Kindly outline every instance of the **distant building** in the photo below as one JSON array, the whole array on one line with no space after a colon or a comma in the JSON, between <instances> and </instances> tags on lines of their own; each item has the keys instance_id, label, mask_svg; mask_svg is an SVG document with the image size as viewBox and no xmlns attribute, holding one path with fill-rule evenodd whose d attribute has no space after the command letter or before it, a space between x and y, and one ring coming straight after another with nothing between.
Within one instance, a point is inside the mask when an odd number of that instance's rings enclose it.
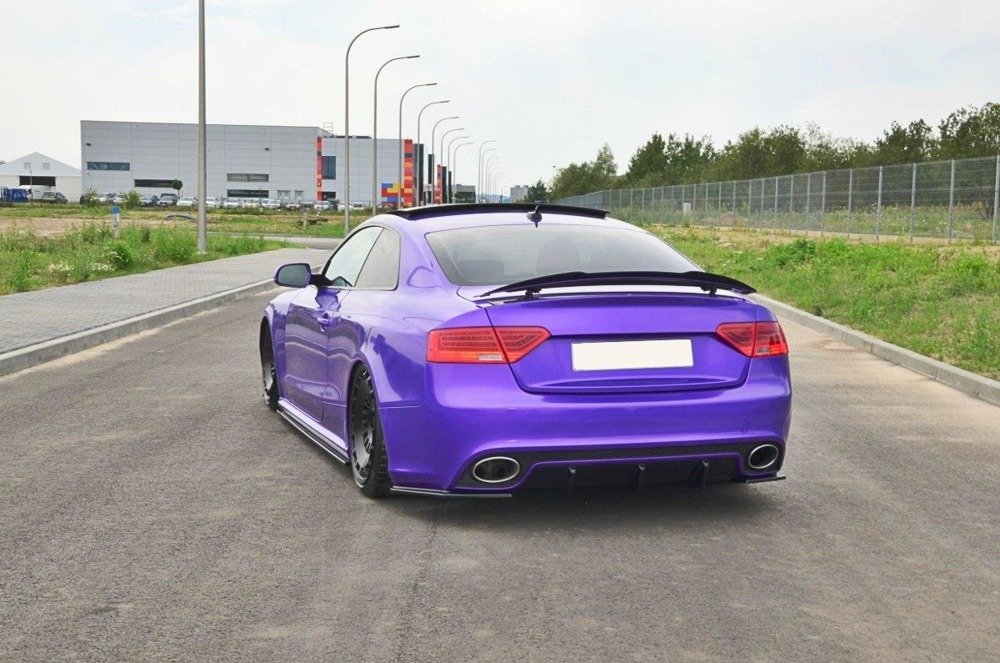
<instances>
[{"instance_id":1,"label":"distant building","mask_svg":"<svg viewBox=\"0 0 1000 663\"><path fill-rule=\"evenodd\" d=\"M264 198L307 201L324 199L344 201L344 138L316 127L233 125L212 125L207 126L207 196L222 198ZM182 195L196 196L197 176L197 124L81 121L81 145L84 191L92 188L101 193L116 193L134 189L143 195L156 195L170 190L173 179L182 181ZM414 171L414 146L411 140L378 139L376 195L382 203L396 203L400 194L400 159L404 170L403 198L410 205ZM350 200L369 206L372 200L372 138L365 136L352 136L350 142L351 169Z\"/></svg>"},{"instance_id":2,"label":"distant building","mask_svg":"<svg viewBox=\"0 0 1000 663\"><path fill-rule=\"evenodd\" d=\"M524 185L515 185L510 188L510 202L514 203L524 201L527 197L529 187Z\"/></svg>"},{"instance_id":3,"label":"distant building","mask_svg":"<svg viewBox=\"0 0 1000 663\"><path fill-rule=\"evenodd\" d=\"M78 201L82 192L81 173L79 169L37 152L16 159L12 159L6 163L0 162L0 187L21 187L30 188L34 198L39 199L43 193L50 191L59 192L65 195L69 201Z\"/></svg>"}]
</instances>

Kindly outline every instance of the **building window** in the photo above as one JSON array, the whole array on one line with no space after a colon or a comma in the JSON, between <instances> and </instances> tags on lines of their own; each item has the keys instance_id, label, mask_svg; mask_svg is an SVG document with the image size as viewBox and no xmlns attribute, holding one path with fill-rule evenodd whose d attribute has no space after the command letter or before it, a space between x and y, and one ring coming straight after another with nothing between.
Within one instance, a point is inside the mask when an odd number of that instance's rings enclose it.
<instances>
[{"instance_id":1,"label":"building window","mask_svg":"<svg viewBox=\"0 0 1000 663\"><path fill-rule=\"evenodd\" d=\"M137 188L147 188L168 189L172 188L174 180L168 179L134 179L134 186Z\"/></svg>"},{"instance_id":2,"label":"building window","mask_svg":"<svg viewBox=\"0 0 1000 663\"><path fill-rule=\"evenodd\" d=\"M32 164L29 162L23 162L23 166L24 170L32 170Z\"/></svg>"},{"instance_id":3,"label":"building window","mask_svg":"<svg viewBox=\"0 0 1000 663\"><path fill-rule=\"evenodd\" d=\"M337 196L335 191L322 191L322 199L328 201L332 201L337 200Z\"/></svg>"},{"instance_id":4,"label":"building window","mask_svg":"<svg viewBox=\"0 0 1000 663\"><path fill-rule=\"evenodd\" d=\"M227 197L232 198L248 198L265 199L269 197L269 190L232 189L228 189L227 192Z\"/></svg>"},{"instance_id":5,"label":"building window","mask_svg":"<svg viewBox=\"0 0 1000 663\"><path fill-rule=\"evenodd\" d=\"M50 163L48 162L43 162L42 165L42 169L45 170L50 170Z\"/></svg>"},{"instance_id":6,"label":"building window","mask_svg":"<svg viewBox=\"0 0 1000 663\"><path fill-rule=\"evenodd\" d=\"M231 182L269 182L269 174L251 173L227 173L227 180Z\"/></svg>"},{"instance_id":7,"label":"building window","mask_svg":"<svg viewBox=\"0 0 1000 663\"><path fill-rule=\"evenodd\" d=\"M336 179L337 176L336 171L336 156L322 156L322 179Z\"/></svg>"},{"instance_id":8,"label":"building window","mask_svg":"<svg viewBox=\"0 0 1000 663\"><path fill-rule=\"evenodd\" d=\"M93 162L87 161L87 170L104 171L130 171L130 163L126 162Z\"/></svg>"},{"instance_id":9,"label":"building window","mask_svg":"<svg viewBox=\"0 0 1000 663\"><path fill-rule=\"evenodd\" d=\"M56 187L56 178L51 176L28 175L19 176L19 186L39 186Z\"/></svg>"}]
</instances>

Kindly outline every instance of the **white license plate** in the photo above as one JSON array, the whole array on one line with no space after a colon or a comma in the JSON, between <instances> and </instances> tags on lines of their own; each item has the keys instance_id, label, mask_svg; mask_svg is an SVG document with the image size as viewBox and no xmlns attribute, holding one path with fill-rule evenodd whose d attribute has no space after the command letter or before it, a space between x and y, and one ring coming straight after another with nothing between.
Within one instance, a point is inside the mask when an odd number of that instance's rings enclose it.
<instances>
[{"instance_id":1,"label":"white license plate","mask_svg":"<svg viewBox=\"0 0 1000 663\"><path fill-rule=\"evenodd\" d=\"M581 343L573 343L571 347L573 371L581 371L689 367L694 366L691 341L687 339L664 340Z\"/></svg>"}]
</instances>

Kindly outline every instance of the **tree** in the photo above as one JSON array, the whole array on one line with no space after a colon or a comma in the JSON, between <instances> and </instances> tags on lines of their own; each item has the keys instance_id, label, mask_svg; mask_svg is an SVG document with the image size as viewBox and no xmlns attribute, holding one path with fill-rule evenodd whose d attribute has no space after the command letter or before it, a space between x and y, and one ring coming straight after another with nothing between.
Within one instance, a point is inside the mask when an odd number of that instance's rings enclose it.
<instances>
[{"instance_id":1,"label":"tree","mask_svg":"<svg viewBox=\"0 0 1000 663\"><path fill-rule=\"evenodd\" d=\"M182 181L178 179L174 179L171 183L170 187L177 192L178 196L183 187Z\"/></svg>"},{"instance_id":2,"label":"tree","mask_svg":"<svg viewBox=\"0 0 1000 663\"><path fill-rule=\"evenodd\" d=\"M905 127L896 122L892 122L889 129L885 130L880 138L876 139L872 152L874 162L881 165L902 164L924 161L929 158L935 146L935 142L931 127L921 119L913 121Z\"/></svg>"},{"instance_id":3,"label":"tree","mask_svg":"<svg viewBox=\"0 0 1000 663\"><path fill-rule=\"evenodd\" d=\"M549 199L549 192L544 182L540 178L536 183L528 187L524 202L535 202L539 201L544 202Z\"/></svg>"},{"instance_id":4,"label":"tree","mask_svg":"<svg viewBox=\"0 0 1000 663\"><path fill-rule=\"evenodd\" d=\"M942 159L952 159L1000 155L1000 103L990 103L980 108L971 107L960 109L952 113L938 125L939 137L936 157Z\"/></svg>"},{"instance_id":5,"label":"tree","mask_svg":"<svg viewBox=\"0 0 1000 663\"><path fill-rule=\"evenodd\" d=\"M580 164L572 163L564 168L558 170L551 186L550 195L553 199L557 199L612 188L617 180L617 165L609 146L605 143L599 151L593 162L584 162Z\"/></svg>"},{"instance_id":6,"label":"tree","mask_svg":"<svg viewBox=\"0 0 1000 663\"><path fill-rule=\"evenodd\" d=\"M654 133L650 139L631 157L628 170L623 178L630 184L637 185L652 180L662 179L665 175L668 163L666 152L666 144L660 133Z\"/></svg>"}]
</instances>

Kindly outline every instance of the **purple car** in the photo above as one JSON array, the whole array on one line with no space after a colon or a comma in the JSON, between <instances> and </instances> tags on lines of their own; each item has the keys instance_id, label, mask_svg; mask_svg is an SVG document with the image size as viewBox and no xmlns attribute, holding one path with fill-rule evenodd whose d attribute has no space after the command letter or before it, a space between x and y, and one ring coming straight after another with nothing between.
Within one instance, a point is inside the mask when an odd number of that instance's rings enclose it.
<instances>
[{"instance_id":1,"label":"purple car","mask_svg":"<svg viewBox=\"0 0 1000 663\"><path fill-rule=\"evenodd\" d=\"M779 479L790 422L791 391L787 342L772 312L745 297L754 290L737 280L705 272L671 246L640 228L607 217L607 212L550 205L467 205L408 208L373 217L353 231L317 274L306 264L283 265L274 282L294 289L270 301L259 329L265 401L303 434L352 469L355 482L365 495L376 498L394 492L433 495L506 496L526 488L553 487L571 492L581 485L612 484L635 487L654 482L755 482Z\"/></svg>"}]
</instances>

